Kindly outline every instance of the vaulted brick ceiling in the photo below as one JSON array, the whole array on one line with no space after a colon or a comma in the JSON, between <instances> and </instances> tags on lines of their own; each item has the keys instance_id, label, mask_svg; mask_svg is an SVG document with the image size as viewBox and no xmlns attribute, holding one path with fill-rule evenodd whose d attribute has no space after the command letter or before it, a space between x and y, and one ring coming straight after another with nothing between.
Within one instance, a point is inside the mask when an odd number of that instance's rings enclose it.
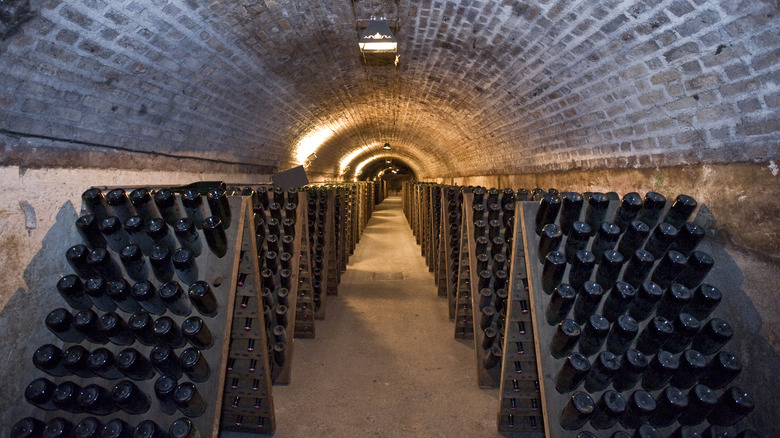
<instances>
[{"instance_id":1,"label":"vaulted brick ceiling","mask_svg":"<svg viewBox=\"0 0 780 438\"><path fill-rule=\"evenodd\" d=\"M30 0L32 16L0 44L0 125L5 135L43 139L71 148L106 147L288 168L317 152L309 171L336 175L349 163L351 172L365 159L393 156L407 163L420 176L484 175L627 166L647 167L692 163L760 160L779 156L780 17L776 1L696 0L503 1L257 0ZM399 65L364 62L357 45L361 25L372 15L387 16L399 40ZM387 141L393 146L389 154L380 148Z\"/></svg>"}]
</instances>

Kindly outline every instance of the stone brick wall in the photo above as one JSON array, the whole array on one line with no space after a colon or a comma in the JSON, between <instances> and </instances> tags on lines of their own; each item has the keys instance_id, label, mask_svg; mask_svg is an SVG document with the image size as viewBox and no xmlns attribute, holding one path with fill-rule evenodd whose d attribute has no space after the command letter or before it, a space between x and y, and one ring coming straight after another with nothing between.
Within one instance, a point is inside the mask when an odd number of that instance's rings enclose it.
<instances>
[{"instance_id":1,"label":"stone brick wall","mask_svg":"<svg viewBox=\"0 0 780 438\"><path fill-rule=\"evenodd\" d=\"M649 168L699 163L766 162L779 159L780 134L780 10L773 0L631 0L506 2L480 0L388 2L382 1L239 2L234 0L107 1L103 0L30 0L31 17L0 43L0 128L5 134L34 141L53 141L63 149L98 148L169 154L284 169L300 161L299 152L318 151L312 172L337 174L340 159L357 149L378 150L385 141L416 161L428 177L517 174L584 169ZM371 15L387 15L399 40L399 65L364 65L356 45L361 24ZM300 142L313 133L324 134L309 149ZM206 170L213 162L188 164Z\"/></svg>"}]
</instances>

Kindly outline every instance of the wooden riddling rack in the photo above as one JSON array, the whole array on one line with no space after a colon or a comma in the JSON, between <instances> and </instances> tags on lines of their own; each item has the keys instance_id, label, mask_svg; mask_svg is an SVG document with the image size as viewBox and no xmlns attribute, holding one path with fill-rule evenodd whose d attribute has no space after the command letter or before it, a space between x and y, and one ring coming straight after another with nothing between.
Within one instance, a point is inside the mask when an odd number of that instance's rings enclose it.
<instances>
[{"instance_id":1,"label":"wooden riddling rack","mask_svg":"<svg viewBox=\"0 0 780 438\"><path fill-rule=\"evenodd\" d=\"M249 196L227 196L231 219L226 229L227 253L220 257L210 250L202 230L196 232L203 251L194 259L197 266L197 279L208 283L218 304L217 314L212 317L203 315L193 306L190 315L174 314L168 309L152 318L171 317L179 328L188 316L200 316L211 333L213 341L211 346L200 351L209 368L208 378L202 382L193 382L207 409L201 414L192 416L190 420L202 436L215 436L222 430L223 397L234 392L229 388L233 373L226 371L227 365L239 344L245 344L255 338L260 360L254 372L255 391L263 400L255 411L252 397L252 413L246 417L246 422L253 422L252 431L257 432L260 424L264 433L272 433L275 426L273 402L271 396L269 368L264 360L265 355L262 329L263 317L257 298L243 302L246 307L236 306L237 296L246 297L259 287L258 267L255 258L241 256L252 250L254 230L251 221L251 202ZM154 392L154 383L162 374L156 369L152 377L144 380L132 380L150 401L150 410L142 414L129 414L120 410L110 414L98 416L103 424L114 418L121 419L132 427L145 420L152 420L166 432L174 419L188 416L177 410L168 413L162 410ZM103 200L85 214L96 213L96 217L133 215L137 214L147 220L161 216L151 197L141 204L125 204L123 215L105 203L102 193L116 188L92 188L98 190ZM70 381L82 387L94 383L110 391L117 382L127 378L106 379L102 377L79 377L73 374L56 377L30 366L29 381L44 376L56 384ZM115 356L124 348L134 348L148 360L152 347L133 339L131 344L119 346L111 342L103 344L83 341L79 344L90 352L102 346ZM93 414L43 410L30 404L30 416L46 421L60 416L74 424ZM126 272L117 252L109 247L108 252L113 262L115 280L123 279L131 286L134 282ZM243 318L255 319L252 331L244 332L231 343L239 315ZM147 278L157 290L163 283L153 273L144 257L148 274ZM176 194L174 219L185 216L179 196ZM62 342L52 334L50 342L64 350L76 344ZM133 313L118 308L114 311L125 321L129 321ZM245 289L238 291L237 285L241 274L246 274ZM200 209L204 217L212 216L204 199ZM89 273L78 272L82 281L95 276L95 272ZM179 243L173 239L161 244L178 247ZM182 383L192 380L185 373L177 382ZM140 193L155 194L147 188L135 188ZM177 357L190 344L175 349ZM174 235L170 225L165 225L169 234ZM181 276L174 276L172 280L181 283ZM99 316L105 313L93 306ZM245 403L239 401L239 408L245 407ZM190 286L185 284L181 287L185 290ZM52 303L52 307L65 307ZM129 242L136 243L135 236ZM79 241L70 245L86 243Z\"/></svg>"},{"instance_id":2,"label":"wooden riddling rack","mask_svg":"<svg viewBox=\"0 0 780 438\"><path fill-rule=\"evenodd\" d=\"M455 320L458 279L460 272L460 258L462 215L462 205L463 197L460 188L455 186L442 187L441 231L442 230L440 241L443 254L441 258L444 269L444 280L448 302L449 319Z\"/></svg>"},{"instance_id":3,"label":"wooden riddling rack","mask_svg":"<svg viewBox=\"0 0 780 438\"><path fill-rule=\"evenodd\" d=\"M547 436L551 437L572 436L580 431L591 431L600 436L607 436L623 429L620 422L607 429L597 430L588 422L577 430L565 430L560 423L561 413L575 392L586 392L597 405L603 392L615 389L611 384L602 390L589 392L581 384L573 390L561 393L556 390L556 376L567 358L555 359L550 352L550 344L558 325L549 324L544 317L551 296L542 289L543 256L539 250L540 238L537 234L537 214L540 209L540 202L526 202L520 204L516 240L523 240L525 246L528 283L535 350L537 365L543 372L539 381L543 419L543 431L540 427L535 435L518 434L517 436ZM721 283L727 275L718 272L716 265L703 280L697 280L695 285L691 284L690 291L694 293L699 284L709 283L725 292L726 288ZM723 255L715 253L723 251L722 246L714 245L706 238L698 245L697 250L712 255L714 259L723 259ZM611 222L622 202L611 200L603 222L596 223L597 228L604 222ZM720 306L701 322L702 327L712 318L716 317L728 320L727 310ZM627 280L642 281L630 278L627 268L630 261L626 258L615 281ZM637 338L641 336L649 321L658 315L656 307L646 318L639 322ZM669 426L657 428L662 436L670 436L682 425L675 421ZM600 315L604 310L604 303L615 289L604 287L604 294L594 314ZM619 392L627 402L633 392L642 388L641 380L633 386ZM513 428L508 428L508 423L499 416L499 431L507 433L518 430L516 418ZM584 205L579 214L579 221L588 221L588 194L584 194ZM662 257L655 258L652 268L648 270L644 282L654 278L655 272ZM662 223L673 201L669 200L658 216L657 223ZM560 283L568 283L572 265L568 262ZM606 351L606 345L602 345L598 351L587 356L592 365L600 353ZM648 391L656 401L669 384L664 384L662 388ZM709 425L705 421L699 424L686 426L700 433ZM557 247L563 254L568 237L564 237ZM587 249L592 250L596 237L591 237L587 243ZM707 363L711 363L716 354L704 354ZM502 390L502 407L510 394ZM649 223L652 237L656 221L651 219ZM676 408L683 419L688 412L682 408ZM599 265L596 266L590 278L595 281ZM555 224L560 226L561 214L555 218ZM652 362L655 354L647 355L648 362ZM713 390L718 398L724 390ZM647 246L648 238L638 247ZM683 255L687 257L694 249L690 249ZM684 388L683 392L689 395L690 388ZM630 346L636 349L636 338ZM718 351L728 351L728 345ZM669 250L676 249L673 242ZM662 288L668 296L668 288ZM621 239L625 238L625 233L621 233ZM612 248L620 245L619 240ZM725 427L730 432L733 427ZM635 429L627 429L630 434ZM572 318L573 314L569 312L568 317ZM573 350L579 352L579 346ZM670 283L674 280L665 279ZM688 344L687 349L693 348ZM682 311L687 311L685 306ZM674 313L679 314L679 309Z\"/></svg>"}]
</instances>

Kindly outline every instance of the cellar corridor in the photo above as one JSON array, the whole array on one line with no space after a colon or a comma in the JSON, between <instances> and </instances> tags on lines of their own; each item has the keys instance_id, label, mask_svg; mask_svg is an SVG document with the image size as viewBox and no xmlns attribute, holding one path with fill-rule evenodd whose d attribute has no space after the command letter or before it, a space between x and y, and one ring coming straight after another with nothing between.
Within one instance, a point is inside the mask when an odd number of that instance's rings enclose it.
<instances>
[{"instance_id":1,"label":"cellar corridor","mask_svg":"<svg viewBox=\"0 0 780 438\"><path fill-rule=\"evenodd\" d=\"M327 296L327 317L316 325L316 339L295 339L291 384L287 386L274 386L274 395L278 438L305 436L337 437L346 436L410 437L462 436L481 437L501 436L494 431L498 397L496 390L479 390L474 371L474 352L470 341L454 340L454 324L449 320L446 300L437 296L432 273L428 271L418 245L404 216L400 197L390 197L377 206L352 256L338 289L338 296Z\"/></svg>"}]
</instances>

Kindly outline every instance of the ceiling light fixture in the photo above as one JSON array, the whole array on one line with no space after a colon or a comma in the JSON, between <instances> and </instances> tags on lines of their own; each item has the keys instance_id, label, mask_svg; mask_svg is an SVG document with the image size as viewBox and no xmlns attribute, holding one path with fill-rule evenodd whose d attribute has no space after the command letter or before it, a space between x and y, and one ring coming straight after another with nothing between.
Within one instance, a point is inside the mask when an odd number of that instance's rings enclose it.
<instances>
[{"instance_id":1,"label":"ceiling light fixture","mask_svg":"<svg viewBox=\"0 0 780 438\"><path fill-rule=\"evenodd\" d=\"M362 53L396 53L397 49L397 41L392 33L386 20L383 16L379 20L372 16L370 21L359 41L359 46Z\"/></svg>"},{"instance_id":2,"label":"ceiling light fixture","mask_svg":"<svg viewBox=\"0 0 780 438\"><path fill-rule=\"evenodd\" d=\"M386 142L383 147L384 150L391 150L391 146L390 146L389 142Z\"/></svg>"}]
</instances>

